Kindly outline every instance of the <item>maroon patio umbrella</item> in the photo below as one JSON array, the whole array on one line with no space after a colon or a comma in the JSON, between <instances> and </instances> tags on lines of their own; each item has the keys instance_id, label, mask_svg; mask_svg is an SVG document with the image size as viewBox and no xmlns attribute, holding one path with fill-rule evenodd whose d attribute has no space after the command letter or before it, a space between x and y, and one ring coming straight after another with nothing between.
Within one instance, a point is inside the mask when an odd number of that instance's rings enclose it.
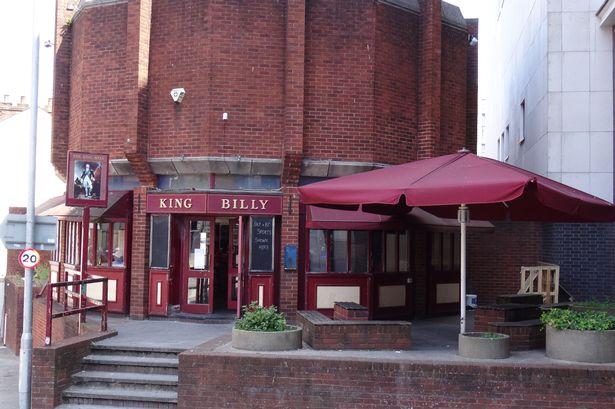
<instances>
[{"instance_id":1,"label":"maroon patio umbrella","mask_svg":"<svg viewBox=\"0 0 615 409\"><path fill-rule=\"evenodd\" d=\"M461 227L461 333L465 332L466 224L470 216L477 220L499 220L561 222L615 222L615 206L608 202L570 187L541 176L502 162L477 156L465 150L457 153L342 177L308 185L299 188L301 201L306 204L329 207L361 209L365 212L384 214L403 214L415 207L420 207L437 216L450 218L457 214Z\"/></svg>"}]
</instances>

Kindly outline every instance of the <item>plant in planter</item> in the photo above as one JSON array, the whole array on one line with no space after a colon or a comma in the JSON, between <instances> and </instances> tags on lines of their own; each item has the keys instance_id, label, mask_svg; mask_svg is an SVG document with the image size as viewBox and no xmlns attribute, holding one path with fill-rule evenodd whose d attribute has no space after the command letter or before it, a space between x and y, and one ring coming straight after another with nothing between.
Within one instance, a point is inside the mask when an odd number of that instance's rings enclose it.
<instances>
[{"instance_id":1,"label":"plant in planter","mask_svg":"<svg viewBox=\"0 0 615 409\"><path fill-rule=\"evenodd\" d=\"M603 300L590 300L592 301L576 302L572 304L572 309L578 311L601 311L605 312L610 315L615 316L615 301Z\"/></svg>"},{"instance_id":2,"label":"plant in planter","mask_svg":"<svg viewBox=\"0 0 615 409\"><path fill-rule=\"evenodd\" d=\"M459 334L459 355L467 358L490 359L502 359L510 357L510 337L505 334L486 332L467 332L469 333Z\"/></svg>"},{"instance_id":3,"label":"plant in planter","mask_svg":"<svg viewBox=\"0 0 615 409\"><path fill-rule=\"evenodd\" d=\"M604 312L592 311L578 311L567 309L552 309L542 314L541 321L546 327L546 354L549 358L580 362L603 363L615 362L615 317Z\"/></svg>"},{"instance_id":4,"label":"plant in planter","mask_svg":"<svg viewBox=\"0 0 615 409\"><path fill-rule=\"evenodd\" d=\"M285 350L300 349L302 345L302 328L287 325L285 315L277 311L276 307L272 306L268 307L259 306L255 301L249 305L242 308L244 313L243 317L236 321L235 325L232 332L232 346L238 349L256 351L278 351Z\"/></svg>"}]
</instances>

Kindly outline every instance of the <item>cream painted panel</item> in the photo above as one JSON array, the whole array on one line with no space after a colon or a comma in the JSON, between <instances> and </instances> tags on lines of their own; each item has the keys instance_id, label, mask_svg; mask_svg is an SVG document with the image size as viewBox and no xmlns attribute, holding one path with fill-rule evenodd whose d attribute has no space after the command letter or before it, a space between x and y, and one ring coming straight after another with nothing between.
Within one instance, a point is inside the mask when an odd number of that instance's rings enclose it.
<instances>
[{"instance_id":1,"label":"cream painted panel","mask_svg":"<svg viewBox=\"0 0 615 409\"><path fill-rule=\"evenodd\" d=\"M456 303L460 301L459 299L460 283L449 283L447 284L437 284L436 289L436 304L451 303Z\"/></svg>"},{"instance_id":2,"label":"cream painted panel","mask_svg":"<svg viewBox=\"0 0 615 409\"><path fill-rule=\"evenodd\" d=\"M316 290L317 298L317 309L330 309L334 307L334 302L338 301L341 302L353 302L360 304L360 286L317 286Z\"/></svg>"},{"instance_id":3,"label":"cream painted panel","mask_svg":"<svg viewBox=\"0 0 615 409\"><path fill-rule=\"evenodd\" d=\"M379 308L390 307L397 307L406 305L406 285L391 285L387 286L379 286Z\"/></svg>"}]
</instances>

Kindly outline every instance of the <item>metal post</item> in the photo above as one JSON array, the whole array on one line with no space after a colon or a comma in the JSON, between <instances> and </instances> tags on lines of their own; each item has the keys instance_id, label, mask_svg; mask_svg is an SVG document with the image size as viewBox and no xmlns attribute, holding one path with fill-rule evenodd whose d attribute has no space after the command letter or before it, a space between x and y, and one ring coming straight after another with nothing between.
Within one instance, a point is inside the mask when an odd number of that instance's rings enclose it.
<instances>
[{"instance_id":1,"label":"metal post","mask_svg":"<svg viewBox=\"0 0 615 409\"><path fill-rule=\"evenodd\" d=\"M460 333L462 334L466 332L466 279L466 224L469 220L469 210L465 204L461 204L458 213L458 220L460 224L461 235L460 240L460 270L461 268L460 277Z\"/></svg>"},{"instance_id":2,"label":"metal post","mask_svg":"<svg viewBox=\"0 0 615 409\"><path fill-rule=\"evenodd\" d=\"M238 253L239 257L238 266L237 296L236 318L241 318L242 291L243 279L242 277L243 273L243 264L244 260L243 253L243 237L244 233L243 224L243 216L239 216L238 223Z\"/></svg>"},{"instance_id":3,"label":"metal post","mask_svg":"<svg viewBox=\"0 0 615 409\"><path fill-rule=\"evenodd\" d=\"M87 277L88 249L89 245L89 234L90 212L90 208L86 206L83 209L82 222L81 253L80 266L81 280L85 280ZM81 309L87 306L87 286L84 284L80 284L80 300L79 305ZM80 314L80 323L86 323L86 313L85 311Z\"/></svg>"},{"instance_id":4,"label":"metal post","mask_svg":"<svg viewBox=\"0 0 615 409\"><path fill-rule=\"evenodd\" d=\"M38 102L39 50L40 40L36 18L37 1L34 0L32 12L32 53L31 86L30 131L28 149L29 162L28 173L28 196L26 220L26 248L33 247L35 208L36 149ZM31 402L31 371L32 349L32 283L33 269L25 269L24 278L24 293L23 326L20 348L19 387L19 409L29 409Z\"/></svg>"},{"instance_id":5,"label":"metal post","mask_svg":"<svg viewBox=\"0 0 615 409\"><path fill-rule=\"evenodd\" d=\"M47 290L46 301L46 328L45 341L45 345L51 345L52 329L52 325L53 303L52 296L53 288L49 286Z\"/></svg>"},{"instance_id":6,"label":"metal post","mask_svg":"<svg viewBox=\"0 0 615 409\"><path fill-rule=\"evenodd\" d=\"M108 299L108 279L106 278L102 281L103 291L102 297L103 307L101 311L101 331L103 332L107 331Z\"/></svg>"}]
</instances>

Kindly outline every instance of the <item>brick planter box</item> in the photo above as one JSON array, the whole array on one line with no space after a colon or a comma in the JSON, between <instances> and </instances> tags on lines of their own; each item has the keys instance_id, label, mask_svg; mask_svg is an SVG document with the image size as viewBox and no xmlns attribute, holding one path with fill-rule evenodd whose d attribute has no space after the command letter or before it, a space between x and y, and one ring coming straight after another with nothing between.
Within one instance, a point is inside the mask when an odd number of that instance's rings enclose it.
<instances>
[{"instance_id":1,"label":"brick planter box","mask_svg":"<svg viewBox=\"0 0 615 409\"><path fill-rule=\"evenodd\" d=\"M303 341L315 349L331 350L342 349L359 349L372 350L385 349L405 350L411 348L411 323L403 321L396 321L332 320L317 311L298 311L297 316L299 322L303 328Z\"/></svg>"}]
</instances>

